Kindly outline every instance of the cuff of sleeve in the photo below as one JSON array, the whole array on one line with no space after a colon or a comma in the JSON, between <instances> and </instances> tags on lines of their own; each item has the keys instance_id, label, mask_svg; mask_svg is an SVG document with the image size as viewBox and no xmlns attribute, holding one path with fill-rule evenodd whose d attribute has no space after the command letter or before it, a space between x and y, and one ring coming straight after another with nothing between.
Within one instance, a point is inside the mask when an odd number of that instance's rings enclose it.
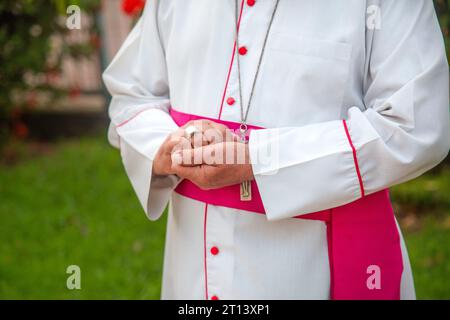
<instances>
[{"instance_id":1,"label":"cuff of sleeve","mask_svg":"<svg viewBox=\"0 0 450 320\"><path fill-rule=\"evenodd\" d=\"M157 220L162 214L170 198L171 193L180 180L177 176L169 176L161 177L152 175L153 158L161 145L169 134L174 131L177 127L169 115L160 110L149 110L140 114L124 125L116 128L120 141L120 150L123 163L127 174L135 192L145 212L150 220Z\"/></svg>"},{"instance_id":2,"label":"cuff of sleeve","mask_svg":"<svg viewBox=\"0 0 450 320\"><path fill-rule=\"evenodd\" d=\"M123 163L127 174L141 205L149 219L154 221L160 218L166 207L172 192L177 186L181 179L176 176L154 176L152 173L152 167L153 161L139 153L135 149L130 147L126 142L121 142L121 154Z\"/></svg>"},{"instance_id":3,"label":"cuff of sleeve","mask_svg":"<svg viewBox=\"0 0 450 320\"><path fill-rule=\"evenodd\" d=\"M353 153L341 121L333 121L325 123L297 128L291 128L269 129L253 131L250 137L249 151L255 178L261 196L268 220L277 220L315 212L339 206L353 201L361 197L358 178L355 168Z\"/></svg>"}]
</instances>

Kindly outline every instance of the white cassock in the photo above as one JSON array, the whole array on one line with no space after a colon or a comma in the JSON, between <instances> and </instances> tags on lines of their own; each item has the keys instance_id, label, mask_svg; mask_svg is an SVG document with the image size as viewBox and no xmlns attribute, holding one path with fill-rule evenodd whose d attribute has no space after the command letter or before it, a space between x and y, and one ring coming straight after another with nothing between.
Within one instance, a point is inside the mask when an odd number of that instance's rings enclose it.
<instances>
[{"instance_id":1,"label":"white cassock","mask_svg":"<svg viewBox=\"0 0 450 320\"><path fill-rule=\"evenodd\" d=\"M342 126L342 119L346 119L356 153L365 193L370 194L416 177L438 164L449 151L448 67L442 36L431 0L328 1L324 0L281 0L268 41L248 120L249 124L267 128L252 132L249 145L252 158L262 149L272 145L280 150L278 162L252 165L266 215L204 204L173 192L180 179L174 176L160 177L152 176L152 161L162 142L177 126L168 114L169 106L181 112L236 122L240 121L237 67L235 49L235 0L149 0L143 15L104 74L104 81L111 94L109 141L119 148L127 175L149 219L157 220L170 200L166 243L162 295L164 299L324 299L330 298L330 276L325 225L322 221L295 219L291 217L342 205L360 198L362 192L355 166L352 150ZM261 49L274 4L273 0L257 0L238 5L241 12L239 44L248 50L240 56L244 104L248 100ZM415 299L413 280L407 252L402 240L403 271L401 289L401 299ZM270 133L277 129L276 138Z\"/></svg>"}]
</instances>

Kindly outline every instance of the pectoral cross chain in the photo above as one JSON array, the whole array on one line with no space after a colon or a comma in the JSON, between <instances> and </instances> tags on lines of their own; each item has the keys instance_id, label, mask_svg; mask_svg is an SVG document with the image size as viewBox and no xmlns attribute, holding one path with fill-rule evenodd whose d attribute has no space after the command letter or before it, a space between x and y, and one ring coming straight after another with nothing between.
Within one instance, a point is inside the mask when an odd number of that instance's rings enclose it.
<instances>
[{"instance_id":1,"label":"pectoral cross chain","mask_svg":"<svg viewBox=\"0 0 450 320\"><path fill-rule=\"evenodd\" d=\"M243 201L251 201L252 199L251 181L242 181L240 185L240 200ZM240 134L241 141L244 143L247 143L246 135L247 133L247 126L245 125L241 125Z\"/></svg>"}]
</instances>

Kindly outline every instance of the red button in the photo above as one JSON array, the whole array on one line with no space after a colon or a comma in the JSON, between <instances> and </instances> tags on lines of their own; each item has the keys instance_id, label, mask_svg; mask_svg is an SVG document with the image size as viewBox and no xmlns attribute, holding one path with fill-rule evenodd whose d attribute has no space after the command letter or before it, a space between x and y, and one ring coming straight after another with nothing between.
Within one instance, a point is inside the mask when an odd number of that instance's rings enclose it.
<instances>
[{"instance_id":1,"label":"red button","mask_svg":"<svg viewBox=\"0 0 450 320\"><path fill-rule=\"evenodd\" d=\"M254 5L256 1L254 0L247 0L247 5L251 7L252 6Z\"/></svg>"},{"instance_id":2,"label":"red button","mask_svg":"<svg viewBox=\"0 0 450 320\"><path fill-rule=\"evenodd\" d=\"M232 105L235 103L235 99L231 97L227 99L227 104L231 106Z\"/></svg>"},{"instance_id":3,"label":"red button","mask_svg":"<svg viewBox=\"0 0 450 320\"><path fill-rule=\"evenodd\" d=\"M245 46L241 46L243 47L240 47L238 51L240 55L245 55L248 51L246 47Z\"/></svg>"},{"instance_id":4,"label":"red button","mask_svg":"<svg viewBox=\"0 0 450 320\"><path fill-rule=\"evenodd\" d=\"M216 255L220 252L219 251L218 247L215 246L211 248L210 251L212 255Z\"/></svg>"},{"instance_id":5,"label":"red button","mask_svg":"<svg viewBox=\"0 0 450 320\"><path fill-rule=\"evenodd\" d=\"M214 294L211 298L211 300L219 300L219 298L215 295Z\"/></svg>"}]
</instances>

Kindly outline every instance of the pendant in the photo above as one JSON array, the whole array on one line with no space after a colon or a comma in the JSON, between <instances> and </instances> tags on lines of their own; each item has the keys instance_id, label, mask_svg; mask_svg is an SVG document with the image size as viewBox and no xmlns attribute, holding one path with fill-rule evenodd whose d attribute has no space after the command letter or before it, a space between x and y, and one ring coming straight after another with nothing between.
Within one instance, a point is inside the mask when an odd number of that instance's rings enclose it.
<instances>
[{"instance_id":1,"label":"pendant","mask_svg":"<svg viewBox=\"0 0 450 320\"><path fill-rule=\"evenodd\" d=\"M252 201L251 183L250 181L242 181L240 185L240 201ZM243 123L242 123L239 129L240 131L240 136L241 140L243 143L247 143L246 135L248 130L247 124Z\"/></svg>"},{"instance_id":2,"label":"pendant","mask_svg":"<svg viewBox=\"0 0 450 320\"><path fill-rule=\"evenodd\" d=\"M251 186L251 182L249 181L243 181L240 185L240 200L243 201L251 201L252 199Z\"/></svg>"}]
</instances>

